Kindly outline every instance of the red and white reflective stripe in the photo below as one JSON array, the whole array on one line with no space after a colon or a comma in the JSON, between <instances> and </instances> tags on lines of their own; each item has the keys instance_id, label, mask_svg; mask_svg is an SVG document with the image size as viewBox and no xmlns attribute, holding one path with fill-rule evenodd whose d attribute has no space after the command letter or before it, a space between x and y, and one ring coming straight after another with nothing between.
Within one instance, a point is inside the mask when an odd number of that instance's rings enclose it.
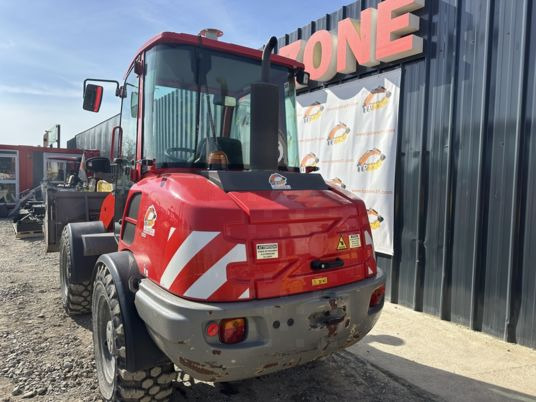
<instances>
[{"instance_id":1,"label":"red and white reflective stripe","mask_svg":"<svg viewBox=\"0 0 536 402\"><path fill-rule=\"evenodd\" d=\"M202 275L188 288L183 296L201 299L207 299L223 285L227 282L227 265L231 263L242 262L247 260L245 244L237 244L226 254Z\"/></svg>"},{"instance_id":2,"label":"red and white reflective stripe","mask_svg":"<svg viewBox=\"0 0 536 402\"><path fill-rule=\"evenodd\" d=\"M239 297L239 299L246 299L250 298L250 291L248 287Z\"/></svg>"},{"instance_id":3,"label":"red and white reflective stripe","mask_svg":"<svg viewBox=\"0 0 536 402\"><path fill-rule=\"evenodd\" d=\"M372 246L373 255L374 257L374 245L373 240L370 233L369 232L365 230L365 244L368 245Z\"/></svg>"},{"instance_id":4,"label":"red and white reflective stripe","mask_svg":"<svg viewBox=\"0 0 536 402\"><path fill-rule=\"evenodd\" d=\"M182 270L195 255L199 252L211 241L221 233L219 232L197 231L192 231L189 235L178 248L165 269L160 281L161 286L167 289L169 289Z\"/></svg>"}]
</instances>

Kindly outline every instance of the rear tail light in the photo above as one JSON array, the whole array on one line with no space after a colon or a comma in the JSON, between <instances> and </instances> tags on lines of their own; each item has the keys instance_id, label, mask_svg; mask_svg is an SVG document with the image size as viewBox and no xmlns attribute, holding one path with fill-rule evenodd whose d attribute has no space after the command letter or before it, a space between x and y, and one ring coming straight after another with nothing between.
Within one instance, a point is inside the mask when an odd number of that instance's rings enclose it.
<instances>
[{"instance_id":1,"label":"rear tail light","mask_svg":"<svg viewBox=\"0 0 536 402\"><path fill-rule=\"evenodd\" d=\"M245 318L234 318L230 319L225 319L221 320L219 330L219 338L222 343L229 344L233 344L241 342L246 338L247 327Z\"/></svg>"},{"instance_id":2,"label":"rear tail light","mask_svg":"<svg viewBox=\"0 0 536 402\"><path fill-rule=\"evenodd\" d=\"M369 305L370 308L376 307L380 305L383 302L385 294L385 285L383 285L378 288L372 293Z\"/></svg>"},{"instance_id":3,"label":"rear tail light","mask_svg":"<svg viewBox=\"0 0 536 402\"><path fill-rule=\"evenodd\" d=\"M207 326L206 331L208 336L211 337L217 336L219 332L219 327L218 323L214 322L212 322Z\"/></svg>"}]
</instances>

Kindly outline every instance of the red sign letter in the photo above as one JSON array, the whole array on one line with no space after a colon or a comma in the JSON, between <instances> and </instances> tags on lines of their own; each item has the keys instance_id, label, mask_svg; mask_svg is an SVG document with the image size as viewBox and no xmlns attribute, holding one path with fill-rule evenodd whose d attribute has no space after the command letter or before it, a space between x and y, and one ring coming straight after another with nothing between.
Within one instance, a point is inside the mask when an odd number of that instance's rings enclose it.
<instances>
[{"instance_id":1,"label":"red sign letter","mask_svg":"<svg viewBox=\"0 0 536 402\"><path fill-rule=\"evenodd\" d=\"M298 40L290 44L280 48L278 52L279 55L293 59L299 61L303 61L303 54L305 46L305 40Z\"/></svg>"},{"instance_id":2,"label":"red sign letter","mask_svg":"<svg viewBox=\"0 0 536 402\"><path fill-rule=\"evenodd\" d=\"M360 20L346 18L338 23L338 38L337 61L337 72L347 74L356 71L356 60L361 65L370 67L380 64L376 59L375 51L376 45L376 9L371 8L362 11Z\"/></svg>"},{"instance_id":3,"label":"red sign letter","mask_svg":"<svg viewBox=\"0 0 536 402\"><path fill-rule=\"evenodd\" d=\"M310 79L317 81L329 81L336 73L336 56L335 58L336 38L331 33L325 30L321 30L314 33L307 42L304 52L304 62L306 71L310 73Z\"/></svg>"},{"instance_id":4,"label":"red sign letter","mask_svg":"<svg viewBox=\"0 0 536 402\"><path fill-rule=\"evenodd\" d=\"M423 45L422 38L414 35L406 35L419 30L419 18L410 12L424 7L424 0L386 0L378 4L378 23L377 41L376 58L381 61L388 62L421 53Z\"/></svg>"}]
</instances>

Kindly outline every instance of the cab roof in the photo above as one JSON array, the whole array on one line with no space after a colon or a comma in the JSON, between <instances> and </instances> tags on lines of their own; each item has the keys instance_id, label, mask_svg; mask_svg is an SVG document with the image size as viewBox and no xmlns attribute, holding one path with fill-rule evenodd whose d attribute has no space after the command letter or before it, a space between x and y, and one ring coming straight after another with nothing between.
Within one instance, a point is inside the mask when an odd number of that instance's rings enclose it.
<instances>
[{"instance_id":1,"label":"cab roof","mask_svg":"<svg viewBox=\"0 0 536 402\"><path fill-rule=\"evenodd\" d=\"M127 75L137 57L144 52L159 44L174 44L201 45L208 48L224 52L259 60L262 60L262 51L242 46L211 39L195 35L182 33L166 32L162 32L147 41L138 51L127 71ZM280 65L295 69L303 69L304 65L298 61L275 54L271 55L271 62Z\"/></svg>"}]
</instances>

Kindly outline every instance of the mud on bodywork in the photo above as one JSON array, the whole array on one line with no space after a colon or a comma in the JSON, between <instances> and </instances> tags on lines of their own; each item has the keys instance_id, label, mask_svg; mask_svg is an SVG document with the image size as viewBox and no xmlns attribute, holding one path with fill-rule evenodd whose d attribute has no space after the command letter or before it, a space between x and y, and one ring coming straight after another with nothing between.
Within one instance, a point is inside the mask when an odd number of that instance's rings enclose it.
<instances>
[{"instance_id":1,"label":"mud on bodywork","mask_svg":"<svg viewBox=\"0 0 536 402\"><path fill-rule=\"evenodd\" d=\"M200 303L186 300L171 294L148 280L142 280L135 301L139 315L146 323L148 330L155 342L174 363L186 372L199 380L217 382L240 380L270 373L307 363L343 349L355 343L370 331L379 317L382 305L369 309L371 294L386 282L383 272L379 270L377 275L373 278L327 290L277 298L233 303ZM204 331L208 323L231 317L245 317L248 321L248 336L243 342L230 345L219 342L218 338L209 338Z\"/></svg>"}]
</instances>

